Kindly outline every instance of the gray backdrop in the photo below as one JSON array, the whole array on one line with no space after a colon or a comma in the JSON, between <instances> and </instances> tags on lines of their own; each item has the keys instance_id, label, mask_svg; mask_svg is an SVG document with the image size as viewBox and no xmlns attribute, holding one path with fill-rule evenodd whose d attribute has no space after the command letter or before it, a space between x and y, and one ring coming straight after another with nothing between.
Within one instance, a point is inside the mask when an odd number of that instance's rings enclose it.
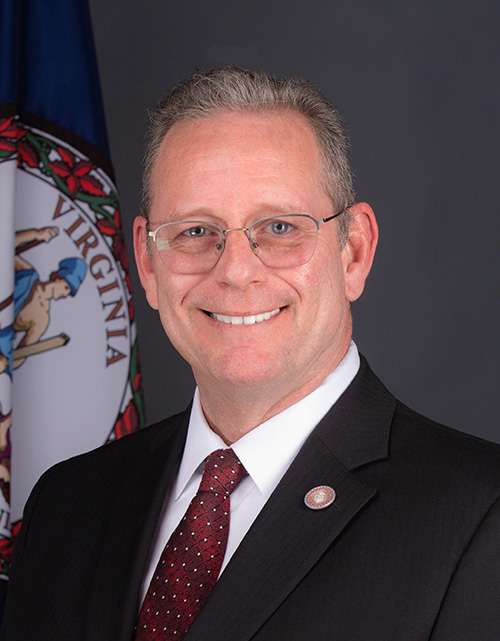
<instances>
[{"instance_id":1,"label":"gray backdrop","mask_svg":"<svg viewBox=\"0 0 500 641\"><path fill-rule=\"evenodd\" d=\"M281 75L302 75L315 84L341 109L348 123L358 199L369 201L378 216L381 238L375 264L362 299L354 305L355 340L377 373L396 396L421 413L465 431L500 442L500 430L496 409L499 386L498 359L499 297L498 242L500 238L498 155L500 143L499 102L500 6L496 0L237 0L90 0L112 156L121 195L129 252L132 257L131 223L139 208L142 147L148 109L195 67L214 66L231 62ZM155 312L149 310L135 272L132 268L148 418L149 423L184 408L192 394L193 382L189 368L168 343Z\"/></svg>"}]
</instances>

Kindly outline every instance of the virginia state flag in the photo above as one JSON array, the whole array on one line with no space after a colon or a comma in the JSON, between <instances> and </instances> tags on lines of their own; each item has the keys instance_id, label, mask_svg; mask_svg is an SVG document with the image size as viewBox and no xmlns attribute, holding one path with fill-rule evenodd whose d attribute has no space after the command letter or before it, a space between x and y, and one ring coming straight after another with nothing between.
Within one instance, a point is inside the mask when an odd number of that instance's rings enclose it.
<instances>
[{"instance_id":1,"label":"virginia state flag","mask_svg":"<svg viewBox=\"0 0 500 641\"><path fill-rule=\"evenodd\" d=\"M50 465L119 437L143 424L143 410L132 300L118 199L110 167L99 83L87 0L1 0L0 27L0 384L0 578L7 578L12 549L25 501L36 480Z\"/></svg>"}]
</instances>

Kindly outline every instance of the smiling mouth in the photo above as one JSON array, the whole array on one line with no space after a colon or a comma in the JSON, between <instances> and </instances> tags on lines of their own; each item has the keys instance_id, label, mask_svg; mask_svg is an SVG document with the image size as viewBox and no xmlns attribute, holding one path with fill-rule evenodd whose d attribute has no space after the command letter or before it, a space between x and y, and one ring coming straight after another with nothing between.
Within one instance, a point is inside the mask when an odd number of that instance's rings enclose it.
<instances>
[{"instance_id":1,"label":"smiling mouth","mask_svg":"<svg viewBox=\"0 0 500 641\"><path fill-rule=\"evenodd\" d=\"M251 325L265 321L280 313L281 307L272 311L254 315L242 316L232 316L219 314L208 312L209 317L221 322L234 325Z\"/></svg>"}]
</instances>

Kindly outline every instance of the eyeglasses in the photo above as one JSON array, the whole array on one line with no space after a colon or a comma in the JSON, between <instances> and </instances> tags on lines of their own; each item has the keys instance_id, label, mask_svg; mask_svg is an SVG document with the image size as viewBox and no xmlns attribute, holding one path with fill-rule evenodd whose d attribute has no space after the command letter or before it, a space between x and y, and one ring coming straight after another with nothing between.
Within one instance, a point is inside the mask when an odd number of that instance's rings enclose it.
<instances>
[{"instance_id":1,"label":"eyeglasses","mask_svg":"<svg viewBox=\"0 0 500 641\"><path fill-rule=\"evenodd\" d=\"M162 262L172 272L184 274L205 273L211 270L216 264L224 250L228 232L237 231L245 231L252 250L266 266L273 268L284 268L300 266L308 262L314 254L320 225L336 218L348 210L347 206L341 211L329 217L318 220L307 214L290 214L266 217L257 220L246 228L231 228L223 230L219 225L211 222L196 220L188 220L163 224L153 231L148 229L148 235L153 239Z\"/></svg>"}]
</instances>

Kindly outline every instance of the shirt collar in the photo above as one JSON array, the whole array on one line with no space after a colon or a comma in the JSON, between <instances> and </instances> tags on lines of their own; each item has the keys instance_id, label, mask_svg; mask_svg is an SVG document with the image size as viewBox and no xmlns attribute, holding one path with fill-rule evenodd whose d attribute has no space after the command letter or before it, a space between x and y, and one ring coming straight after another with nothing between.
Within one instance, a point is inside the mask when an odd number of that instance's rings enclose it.
<instances>
[{"instance_id":1,"label":"shirt collar","mask_svg":"<svg viewBox=\"0 0 500 641\"><path fill-rule=\"evenodd\" d=\"M360 363L359 354L355 343L351 342L346 354L335 370L324 380L322 384L301 400L255 428L233 444L232 447L260 492L267 499L275 488L309 435L345 390L357 373ZM198 389L195 389L186 443L174 491L174 498L177 500L195 474L201 475L205 458L216 449L227 448L223 440L209 427L202 410Z\"/></svg>"}]
</instances>

